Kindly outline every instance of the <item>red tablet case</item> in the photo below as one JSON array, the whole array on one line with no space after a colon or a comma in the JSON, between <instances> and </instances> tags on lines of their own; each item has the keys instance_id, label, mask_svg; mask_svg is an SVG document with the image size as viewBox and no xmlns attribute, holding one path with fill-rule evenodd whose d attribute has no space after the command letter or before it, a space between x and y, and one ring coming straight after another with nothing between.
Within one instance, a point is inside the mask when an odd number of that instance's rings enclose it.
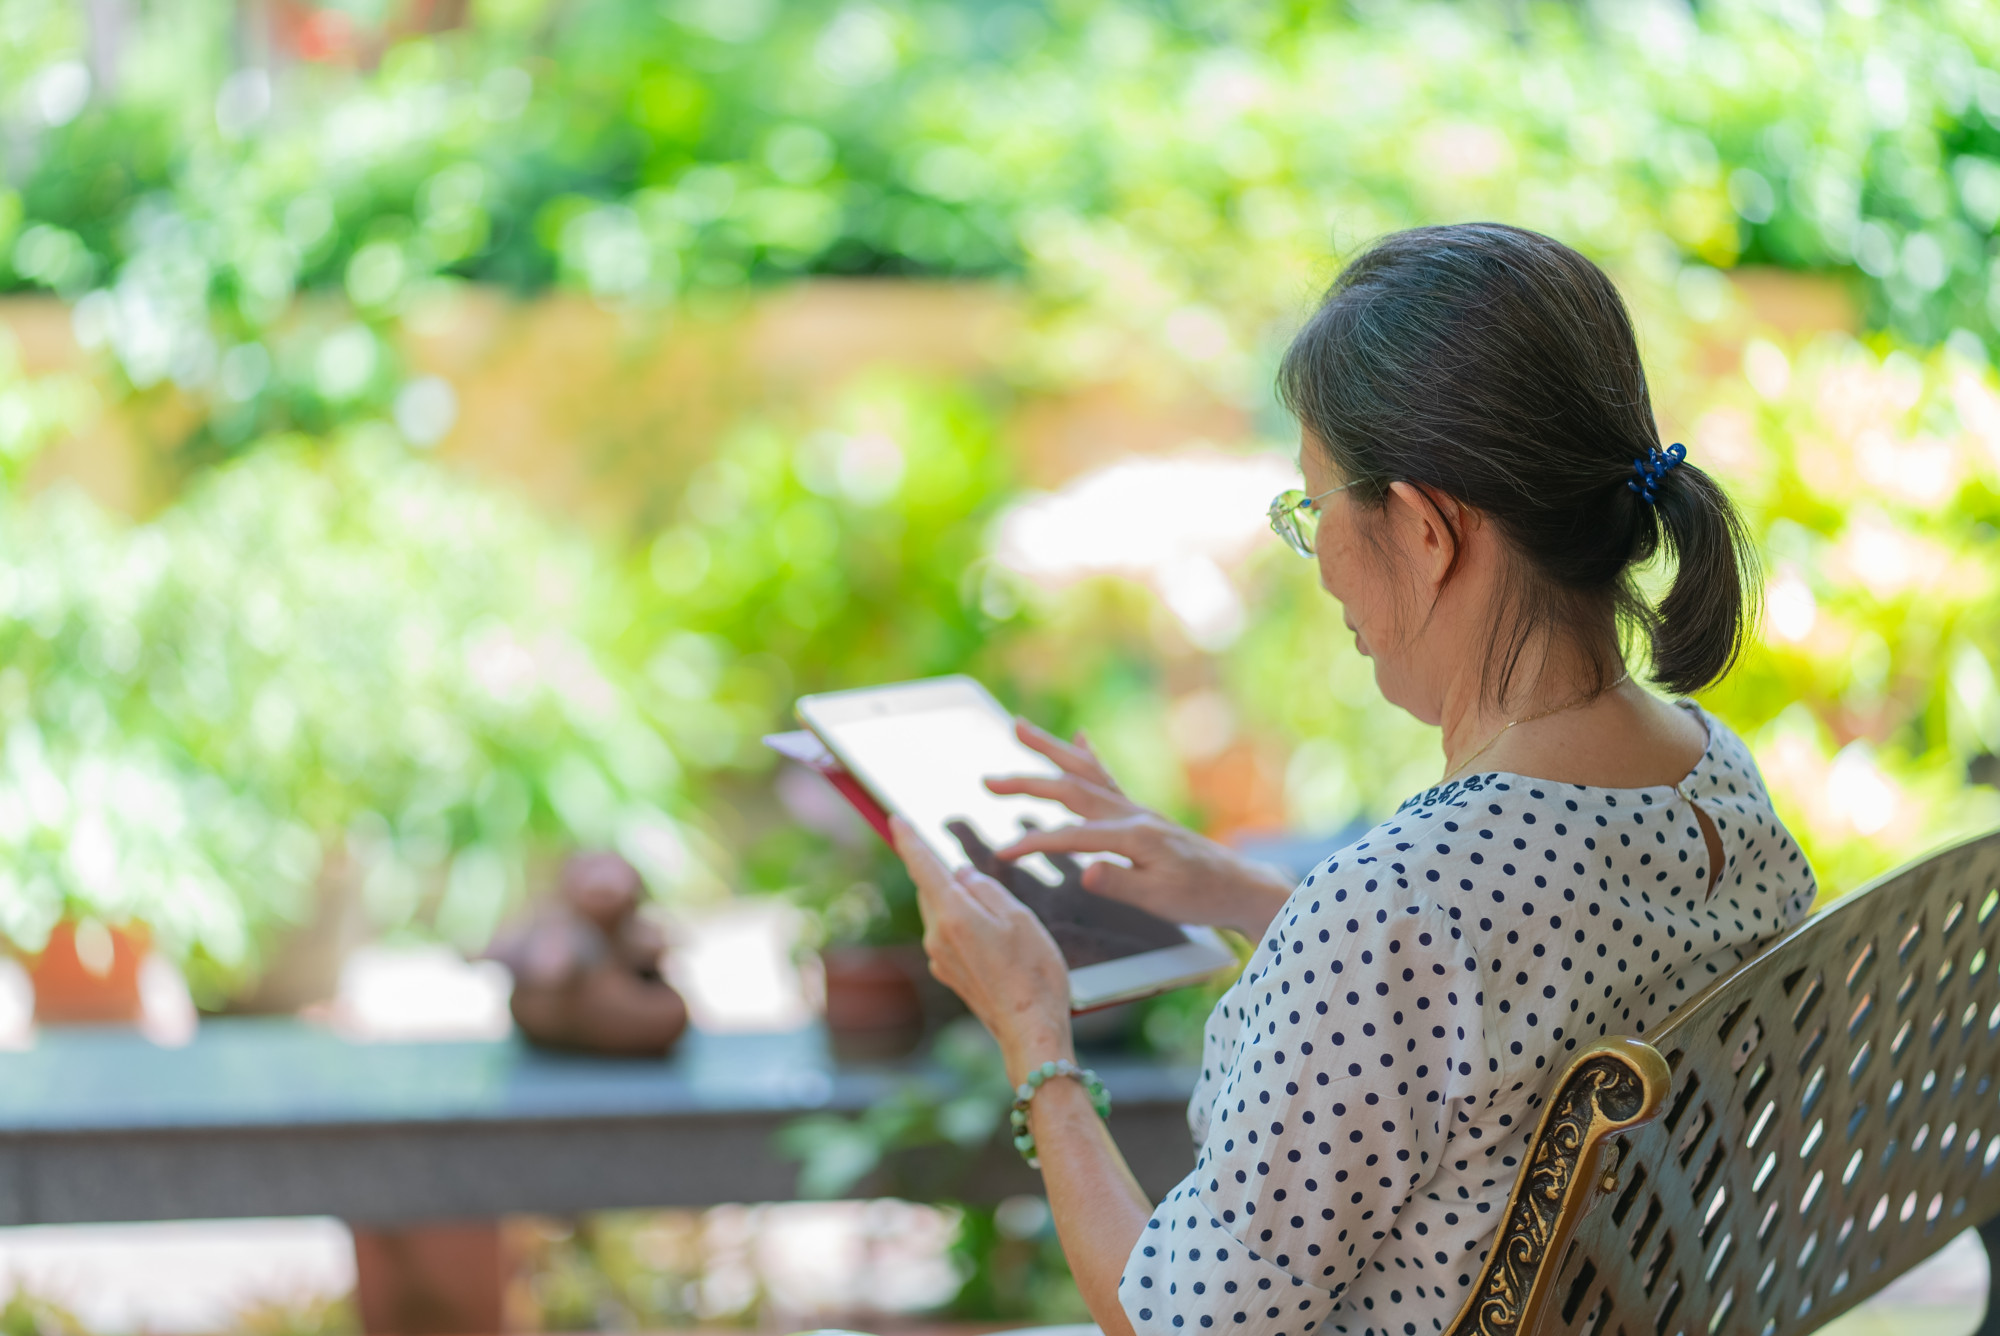
<instances>
[{"instance_id":1,"label":"red tablet case","mask_svg":"<svg viewBox=\"0 0 2000 1336\"><path fill-rule=\"evenodd\" d=\"M841 794L885 841L890 841L889 816L856 779L827 749L816 735L805 729L763 736L762 742L774 751L819 773Z\"/></svg>"}]
</instances>

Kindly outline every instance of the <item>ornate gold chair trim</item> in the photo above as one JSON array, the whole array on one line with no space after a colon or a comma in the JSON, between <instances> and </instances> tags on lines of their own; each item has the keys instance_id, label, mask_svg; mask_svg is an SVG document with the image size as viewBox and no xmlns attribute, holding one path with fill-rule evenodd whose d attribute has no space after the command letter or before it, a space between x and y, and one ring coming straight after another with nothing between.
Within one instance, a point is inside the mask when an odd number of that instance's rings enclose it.
<instances>
[{"instance_id":1,"label":"ornate gold chair trim","mask_svg":"<svg viewBox=\"0 0 2000 1336\"><path fill-rule=\"evenodd\" d=\"M1511 1193L1494 1246L1466 1304L1448 1329L1450 1336L1507 1336L1532 1330L1522 1319L1543 1312L1557 1271L1543 1262L1566 1247L1581 1218L1600 1195L1617 1189L1617 1147L1604 1145L1609 1137L1655 1118L1673 1079L1667 1063L1654 1047L1632 1038L1614 1037L1597 1041L1580 1052L1563 1075L1540 1120L1523 1167Z\"/></svg>"}]
</instances>

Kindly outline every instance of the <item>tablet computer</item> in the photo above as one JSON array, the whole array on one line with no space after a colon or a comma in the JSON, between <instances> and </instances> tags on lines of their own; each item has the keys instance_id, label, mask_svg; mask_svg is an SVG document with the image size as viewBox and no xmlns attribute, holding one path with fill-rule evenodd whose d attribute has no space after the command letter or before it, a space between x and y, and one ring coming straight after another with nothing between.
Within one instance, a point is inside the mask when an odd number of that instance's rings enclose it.
<instances>
[{"instance_id":1,"label":"tablet computer","mask_svg":"<svg viewBox=\"0 0 2000 1336\"><path fill-rule=\"evenodd\" d=\"M948 867L981 866L1001 879L1047 926L1068 963L1072 1011L1082 1012L1193 983L1235 963L1234 955L1213 930L1173 923L1081 887L1080 867L1110 855L1029 856L1012 865L995 865L990 851L1010 845L1029 825L1045 828L1074 823L1077 818L1059 803L1021 795L996 795L984 787L983 779L1002 774L1060 775L1055 764L1018 741L1012 717L982 685L969 677L956 676L802 697L797 715L868 795L907 822Z\"/></svg>"}]
</instances>

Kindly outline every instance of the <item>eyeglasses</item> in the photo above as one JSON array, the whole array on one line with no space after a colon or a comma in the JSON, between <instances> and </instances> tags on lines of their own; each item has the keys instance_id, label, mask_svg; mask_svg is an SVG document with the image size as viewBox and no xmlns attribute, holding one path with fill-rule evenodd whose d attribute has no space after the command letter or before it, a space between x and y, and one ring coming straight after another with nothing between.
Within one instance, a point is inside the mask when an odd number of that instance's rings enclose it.
<instances>
[{"instance_id":1,"label":"eyeglasses","mask_svg":"<svg viewBox=\"0 0 2000 1336\"><path fill-rule=\"evenodd\" d=\"M1351 481L1314 496L1308 495L1300 489L1290 489L1278 495L1269 506L1268 517L1271 528L1280 537L1301 557L1314 557L1320 501L1354 485Z\"/></svg>"}]
</instances>

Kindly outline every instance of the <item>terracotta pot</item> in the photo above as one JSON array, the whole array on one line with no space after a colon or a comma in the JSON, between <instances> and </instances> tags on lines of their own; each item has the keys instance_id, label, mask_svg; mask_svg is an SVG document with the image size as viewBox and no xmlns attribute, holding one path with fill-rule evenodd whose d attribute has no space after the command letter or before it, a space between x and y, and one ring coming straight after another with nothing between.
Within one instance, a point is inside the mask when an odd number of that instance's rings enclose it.
<instances>
[{"instance_id":1,"label":"terracotta pot","mask_svg":"<svg viewBox=\"0 0 2000 1336\"><path fill-rule=\"evenodd\" d=\"M905 1056L916 1048L926 1033L926 1013L918 974L929 978L921 947L907 946L829 946L818 952L825 979L825 1019L835 1056L847 1059L874 1059Z\"/></svg>"},{"instance_id":2,"label":"terracotta pot","mask_svg":"<svg viewBox=\"0 0 2000 1336\"><path fill-rule=\"evenodd\" d=\"M428 1224L394 1229L352 1228L357 1271L355 1297L363 1331L374 1336L483 1336L525 1328L507 1321L506 1290L519 1268L518 1247L511 1248L501 1221Z\"/></svg>"},{"instance_id":3,"label":"terracotta pot","mask_svg":"<svg viewBox=\"0 0 2000 1336\"><path fill-rule=\"evenodd\" d=\"M39 1024L138 1024L144 1012L139 983L140 968L150 945L150 932L141 923L110 927L92 922L83 926L67 919L55 927L44 950L27 965L35 993L35 1019ZM84 938L79 951L79 930Z\"/></svg>"}]
</instances>

